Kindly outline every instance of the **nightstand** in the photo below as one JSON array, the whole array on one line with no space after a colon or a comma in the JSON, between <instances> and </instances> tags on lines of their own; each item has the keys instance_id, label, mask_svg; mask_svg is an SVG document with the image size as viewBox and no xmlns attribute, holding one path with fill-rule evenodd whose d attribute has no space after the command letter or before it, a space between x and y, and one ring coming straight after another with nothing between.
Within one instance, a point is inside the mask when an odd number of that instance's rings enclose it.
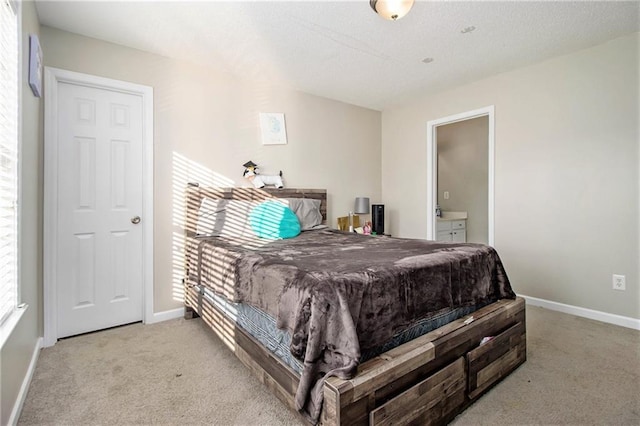
<instances>
[{"instance_id":1,"label":"nightstand","mask_svg":"<svg viewBox=\"0 0 640 426\"><path fill-rule=\"evenodd\" d=\"M343 217L338 217L337 220L338 225L338 229L342 231L348 231L349 227L349 218L350 217L347 216ZM352 224L353 228L361 227L360 226L360 220L359 216L355 215L352 215L352 219L353 223Z\"/></svg>"}]
</instances>

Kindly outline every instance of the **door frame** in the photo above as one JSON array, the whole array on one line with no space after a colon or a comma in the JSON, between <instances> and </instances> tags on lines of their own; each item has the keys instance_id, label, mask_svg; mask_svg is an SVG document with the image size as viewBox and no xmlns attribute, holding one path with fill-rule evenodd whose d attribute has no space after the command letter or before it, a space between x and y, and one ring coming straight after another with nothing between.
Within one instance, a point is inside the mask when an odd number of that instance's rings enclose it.
<instances>
[{"instance_id":1,"label":"door frame","mask_svg":"<svg viewBox=\"0 0 640 426\"><path fill-rule=\"evenodd\" d=\"M58 83L66 83L93 88L111 90L142 97L142 129L143 133L142 174L142 190L143 194L142 209L142 233L143 285L142 310L144 323L151 323L153 316L153 165L153 88L142 85L49 67L45 67L44 154L43 279L44 341L44 347L52 346L56 343L58 334L57 323L57 269L58 175L57 155L58 151L57 129Z\"/></svg>"},{"instance_id":2,"label":"door frame","mask_svg":"<svg viewBox=\"0 0 640 426\"><path fill-rule=\"evenodd\" d=\"M494 129L495 113L495 105L490 105L485 107L433 120L427 121L427 239L432 240L436 240L436 221L435 210L437 202L437 127L484 116L488 116L488 235L488 245L494 246L494 209L495 195L494 191L495 163L494 155L495 151L495 133Z\"/></svg>"}]
</instances>

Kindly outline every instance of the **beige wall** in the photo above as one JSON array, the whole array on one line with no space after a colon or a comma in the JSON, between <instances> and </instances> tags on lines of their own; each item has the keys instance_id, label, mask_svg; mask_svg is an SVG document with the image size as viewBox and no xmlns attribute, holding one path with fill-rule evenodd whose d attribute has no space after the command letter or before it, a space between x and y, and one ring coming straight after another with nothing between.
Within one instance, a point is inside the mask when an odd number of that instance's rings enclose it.
<instances>
[{"instance_id":1,"label":"beige wall","mask_svg":"<svg viewBox=\"0 0 640 426\"><path fill-rule=\"evenodd\" d=\"M1 402L0 413L0 424L7 424L17 399L20 389L24 380L38 339L42 334L42 310L41 306L42 292L42 191L41 101L32 94L28 81L28 56L29 50L28 37L29 33L39 34L40 28L34 4L30 2L22 2L22 42L23 46L22 63L22 121L21 134L22 138L21 179L21 226L19 231L20 249L20 264L21 298L29 307L0 352L0 398Z\"/></svg>"},{"instance_id":2,"label":"beige wall","mask_svg":"<svg viewBox=\"0 0 640 426\"><path fill-rule=\"evenodd\" d=\"M426 158L426 125L427 121L495 104L495 242L516 292L553 301L640 319L639 296L639 167L638 156L639 34L633 34L587 49L416 100L384 111L382 119L382 183L383 199L389 211L390 231L395 236L426 237L426 211L415 206L426 206L426 167L411 167ZM624 292L612 291L612 273L626 274L628 289Z\"/></svg>"},{"instance_id":3,"label":"beige wall","mask_svg":"<svg viewBox=\"0 0 640 426\"><path fill-rule=\"evenodd\" d=\"M355 196L369 196L373 200L381 199L381 113L295 91L240 80L210 69L42 26L42 38L45 65L49 66L152 86L154 90L154 165L155 169L154 194L155 281L154 310L158 312L180 307L182 263L179 252L182 236L182 190L188 181L229 186L250 186L242 177L242 164L251 159L260 166L263 175L283 171L286 187L327 188L329 206L328 213L330 224L352 209ZM265 146L261 144L258 123L258 112L280 112L285 114L288 144L280 146Z\"/></svg>"},{"instance_id":4,"label":"beige wall","mask_svg":"<svg viewBox=\"0 0 640 426\"><path fill-rule=\"evenodd\" d=\"M438 190L437 201L443 211L466 211L468 216L466 223L466 242L488 243L488 117L484 116L437 127L438 179ZM444 200L443 191L449 191L449 199Z\"/></svg>"}]
</instances>

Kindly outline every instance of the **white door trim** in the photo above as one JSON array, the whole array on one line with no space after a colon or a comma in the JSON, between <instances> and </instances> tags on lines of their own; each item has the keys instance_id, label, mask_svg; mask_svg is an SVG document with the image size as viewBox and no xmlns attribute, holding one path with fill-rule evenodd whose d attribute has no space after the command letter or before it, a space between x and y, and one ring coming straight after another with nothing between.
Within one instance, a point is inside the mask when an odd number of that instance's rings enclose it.
<instances>
[{"instance_id":1,"label":"white door trim","mask_svg":"<svg viewBox=\"0 0 640 426\"><path fill-rule=\"evenodd\" d=\"M44 347L53 346L57 340L57 305L56 301L57 287L56 277L57 251L57 235L58 185L57 154L58 150L57 125L58 83L63 82L95 88L113 90L142 97L143 115L143 220L141 224L143 228L143 322L148 323L153 322L153 115L153 91L152 87L48 67L45 67L44 179L43 267Z\"/></svg>"},{"instance_id":2,"label":"white door trim","mask_svg":"<svg viewBox=\"0 0 640 426\"><path fill-rule=\"evenodd\" d=\"M436 131L437 127L443 125L448 124L484 116L488 116L488 245L494 246L494 201L495 197L494 188L494 172L495 132L494 133L495 107L492 105L482 108L430 121L427 122L427 151L428 155L427 162L427 239L432 240L436 240L436 221L435 210L437 202L437 194L436 190L437 180L437 154Z\"/></svg>"}]
</instances>

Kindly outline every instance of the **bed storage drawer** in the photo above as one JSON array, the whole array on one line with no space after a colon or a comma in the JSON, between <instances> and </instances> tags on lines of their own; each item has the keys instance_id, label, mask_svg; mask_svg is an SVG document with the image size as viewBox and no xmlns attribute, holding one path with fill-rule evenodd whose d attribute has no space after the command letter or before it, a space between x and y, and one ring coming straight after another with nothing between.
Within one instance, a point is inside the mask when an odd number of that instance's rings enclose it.
<instances>
[{"instance_id":1,"label":"bed storage drawer","mask_svg":"<svg viewBox=\"0 0 640 426\"><path fill-rule=\"evenodd\" d=\"M414 424L427 425L439 423L465 402L465 388L466 382L464 358L460 357L452 363L382 405L370 413L369 425Z\"/></svg>"},{"instance_id":2,"label":"bed storage drawer","mask_svg":"<svg viewBox=\"0 0 640 426\"><path fill-rule=\"evenodd\" d=\"M492 385L507 375L526 360L526 334L524 322L517 322L488 342L467 353L468 393L470 399L475 399Z\"/></svg>"}]
</instances>

